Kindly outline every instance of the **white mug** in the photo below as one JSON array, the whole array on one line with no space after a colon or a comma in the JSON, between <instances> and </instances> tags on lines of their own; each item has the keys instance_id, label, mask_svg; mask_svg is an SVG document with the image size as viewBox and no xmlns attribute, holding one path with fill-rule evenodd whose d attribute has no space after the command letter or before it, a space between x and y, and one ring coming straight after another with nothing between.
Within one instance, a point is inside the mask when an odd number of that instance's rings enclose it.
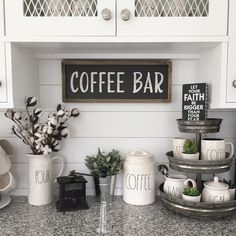
<instances>
[{"instance_id":1,"label":"white mug","mask_svg":"<svg viewBox=\"0 0 236 236\"><path fill-rule=\"evenodd\" d=\"M11 163L9 158L12 158L15 154L15 150L12 146L8 141L3 139L4 140L0 140L0 175L3 175L9 171L11 166Z\"/></svg>"},{"instance_id":2,"label":"white mug","mask_svg":"<svg viewBox=\"0 0 236 236\"><path fill-rule=\"evenodd\" d=\"M176 158L182 158L183 147L184 145L185 139L183 138L174 138L173 141L173 156Z\"/></svg>"},{"instance_id":3,"label":"white mug","mask_svg":"<svg viewBox=\"0 0 236 236\"><path fill-rule=\"evenodd\" d=\"M225 146L228 145L230 146L230 151L229 158L233 157L234 153L234 145L230 142L225 142L225 140L224 139L210 138L206 138L201 141L201 160L220 160L225 159Z\"/></svg>"},{"instance_id":4,"label":"white mug","mask_svg":"<svg viewBox=\"0 0 236 236\"><path fill-rule=\"evenodd\" d=\"M7 172L6 174L0 176L0 193L3 194L7 194L13 191L16 187L16 182L14 177L11 172Z\"/></svg>"}]
</instances>

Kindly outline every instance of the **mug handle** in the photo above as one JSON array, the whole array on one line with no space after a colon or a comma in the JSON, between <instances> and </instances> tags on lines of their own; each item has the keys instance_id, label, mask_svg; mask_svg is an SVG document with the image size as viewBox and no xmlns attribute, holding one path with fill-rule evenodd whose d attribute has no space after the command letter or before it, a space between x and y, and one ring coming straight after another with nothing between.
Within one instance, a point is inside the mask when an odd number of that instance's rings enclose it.
<instances>
[{"instance_id":1,"label":"mug handle","mask_svg":"<svg viewBox=\"0 0 236 236\"><path fill-rule=\"evenodd\" d=\"M196 181L193 179L186 179L184 183L185 188L186 187L187 187L191 186L189 184L191 181L192 187L196 188L197 184L196 186Z\"/></svg>"},{"instance_id":2,"label":"mug handle","mask_svg":"<svg viewBox=\"0 0 236 236\"><path fill-rule=\"evenodd\" d=\"M64 168L64 159L63 158L58 156L54 156L53 158L52 156L52 161L56 159L59 159L61 166L61 168L58 175L55 177L54 182L55 184L57 181L57 177L60 177L62 175Z\"/></svg>"},{"instance_id":3,"label":"mug handle","mask_svg":"<svg viewBox=\"0 0 236 236\"><path fill-rule=\"evenodd\" d=\"M229 142L226 142L225 145L229 145L230 147L230 153L228 158L232 158L234 154L234 147L233 143Z\"/></svg>"}]
</instances>

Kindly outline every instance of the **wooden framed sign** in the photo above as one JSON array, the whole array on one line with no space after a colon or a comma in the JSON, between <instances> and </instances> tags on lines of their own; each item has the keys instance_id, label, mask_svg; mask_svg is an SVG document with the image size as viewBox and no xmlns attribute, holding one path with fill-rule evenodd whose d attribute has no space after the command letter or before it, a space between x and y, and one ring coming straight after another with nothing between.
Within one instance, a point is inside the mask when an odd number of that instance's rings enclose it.
<instances>
[{"instance_id":1,"label":"wooden framed sign","mask_svg":"<svg viewBox=\"0 0 236 236\"><path fill-rule=\"evenodd\" d=\"M182 110L182 119L185 120L205 120L207 119L208 107L208 85L205 83L196 83L194 84L185 84L183 85Z\"/></svg>"},{"instance_id":2,"label":"wooden framed sign","mask_svg":"<svg viewBox=\"0 0 236 236\"><path fill-rule=\"evenodd\" d=\"M159 61L161 60L62 60L62 84L63 102L171 102L171 87L172 65L170 61L165 60Z\"/></svg>"}]
</instances>

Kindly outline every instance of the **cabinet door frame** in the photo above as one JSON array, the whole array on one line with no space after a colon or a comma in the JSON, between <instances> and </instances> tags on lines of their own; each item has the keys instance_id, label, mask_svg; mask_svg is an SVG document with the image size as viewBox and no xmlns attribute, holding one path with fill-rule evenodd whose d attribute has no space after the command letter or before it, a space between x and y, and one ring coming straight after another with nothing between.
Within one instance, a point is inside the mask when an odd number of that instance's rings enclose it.
<instances>
[{"instance_id":1,"label":"cabinet door frame","mask_svg":"<svg viewBox=\"0 0 236 236\"><path fill-rule=\"evenodd\" d=\"M6 70L5 53L5 49L4 42L3 43L0 39L0 84L0 104L2 103L6 103L7 101L7 87Z\"/></svg>"},{"instance_id":2,"label":"cabinet door frame","mask_svg":"<svg viewBox=\"0 0 236 236\"><path fill-rule=\"evenodd\" d=\"M23 0L6 0L5 3L6 32L7 37L8 36L63 36L114 36L116 32L116 15L115 11L116 9L115 0L97 0L97 16L95 17L91 16L87 17L73 16L65 17L67 16L41 16L37 17L33 16L24 16L24 11ZM110 9L112 16L110 20L104 20L101 13L104 8Z\"/></svg>"},{"instance_id":3,"label":"cabinet door frame","mask_svg":"<svg viewBox=\"0 0 236 236\"><path fill-rule=\"evenodd\" d=\"M226 96L226 102L231 103L236 103L236 89L233 85L233 81L236 80L236 68L235 64L236 58L236 1L234 0L230 0L229 17L229 34L228 53L228 71L227 75Z\"/></svg>"},{"instance_id":4,"label":"cabinet door frame","mask_svg":"<svg viewBox=\"0 0 236 236\"><path fill-rule=\"evenodd\" d=\"M0 0L0 41L1 39L4 35L4 27L5 29L4 22L4 5L3 0Z\"/></svg>"},{"instance_id":5,"label":"cabinet door frame","mask_svg":"<svg viewBox=\"0 0 236 236\"><path fill-rule=\"evenodd\" d=\"M117 22L117 32L118 36L143 36L141 35L150 36L220 36L227 36L228 10L228 0L209 0L209 16L205 17L134 17L135 9L135 0L118 0L117 3L117 13L118 17ZM128 9L131 13L131 18L127 21L123 21L121 18L121 12L123 9ZM150 1L148 0L138 0L141 1Z\"/></svg>"},{"instance_id":6,"label":"cabinet door frame","mask_svg":"<svg viewBox=\"0 0 236 236\"><path fill-rule=\"evenodd\" d=\"M7 101L7 88L6 71L5 54L5 49L3 37L4 37L4 9L3 0L0 0L0 104L2 103L6 103Z\"/></svg>"}]
</instances>

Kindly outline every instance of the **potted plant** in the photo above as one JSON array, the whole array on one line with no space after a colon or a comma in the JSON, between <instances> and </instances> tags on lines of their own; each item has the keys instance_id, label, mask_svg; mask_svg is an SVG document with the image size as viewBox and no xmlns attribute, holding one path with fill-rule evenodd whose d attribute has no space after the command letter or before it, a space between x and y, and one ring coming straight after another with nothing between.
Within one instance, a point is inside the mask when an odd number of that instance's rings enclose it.
<instances>
[{"instance_id":1,"label":"potted plant","mask_svg":"<svg viewBox=\"0 0 236 236\"><path fill-rule=\"evenodd\" d=\"M224 178L222 182L228 185L229 187L230 196L230 200L233 200L231 201L235 200L235 194L236 184L234 183L232 183L234 182L230 180L228 181L225 179Z\"/></svg>"},{"instance_id":2,"label":"potted plant","mask_svg":"<svg viewBox=\"0 0 236 236\"><path fill-rule=\"evenodd\" d=\"M87 156L85 160L85 164L91 172L91 173L94 177L96 195L100 197L100 201L103 202L111 202L114 195L117 174L122 170L123 166L123 161L119 152L119 151L114 149L110 152L109 153L101 152L100 148L99 147L97 155Z\"/></svg>"},{"instance_id":3,"label":"potted plant","mask_svg":"<svg viewBox=\"0 0 236 236\"><path fill-rule=\"evenodd\" d=\"M70 111L65 109L62 105L58 105L55 112L48 113L47 116L42 116L44 111L37 107L37 99L34 97L28 97L26 101L26 112L19 112L12 109L8 109L5 114L8 119L12 120L14 124L10 130L10 132L22 140L24 144L26 144L29 150L27 156L29 160L28 176L29 180L29 185L28 202L33 205L42 205L47 204L53 201L52 186L53 182L52 173L52 160L59 159L61 163L61 169L58 176L62 174L64 166L64 160L60 157L53 157L50 155L54 152L58 152L60 148L60 142L69 136L69 130L66 123L70 118L79 117L79 110L75 108ZM42 117L44 117L46 121L42 122Z\"/></svg>"},{"instance_id":4,"label":"potted plant","mask_svg":"<svg viewBox=\"0 0 236 236\"><path fill-rule=\"evenodd\" d=\"M195 140L190 139L186 139L184 143L183 149L182 156L183 159L194 160L198 160L199 158L199 153L197 149L197 144Z\"/></svg>"},{"instance_id":5,"label":"potted plant","mask_svg":"<svg viewBox=\"0 0 236 236\"><path fill-rule=\"evenodd\" d=\"M182 195L183 200L185 200L191 202L200 202L201 198L201 194L200 193L196 187L186 187L183 192Z\"/></svg>"}]
</instances>

